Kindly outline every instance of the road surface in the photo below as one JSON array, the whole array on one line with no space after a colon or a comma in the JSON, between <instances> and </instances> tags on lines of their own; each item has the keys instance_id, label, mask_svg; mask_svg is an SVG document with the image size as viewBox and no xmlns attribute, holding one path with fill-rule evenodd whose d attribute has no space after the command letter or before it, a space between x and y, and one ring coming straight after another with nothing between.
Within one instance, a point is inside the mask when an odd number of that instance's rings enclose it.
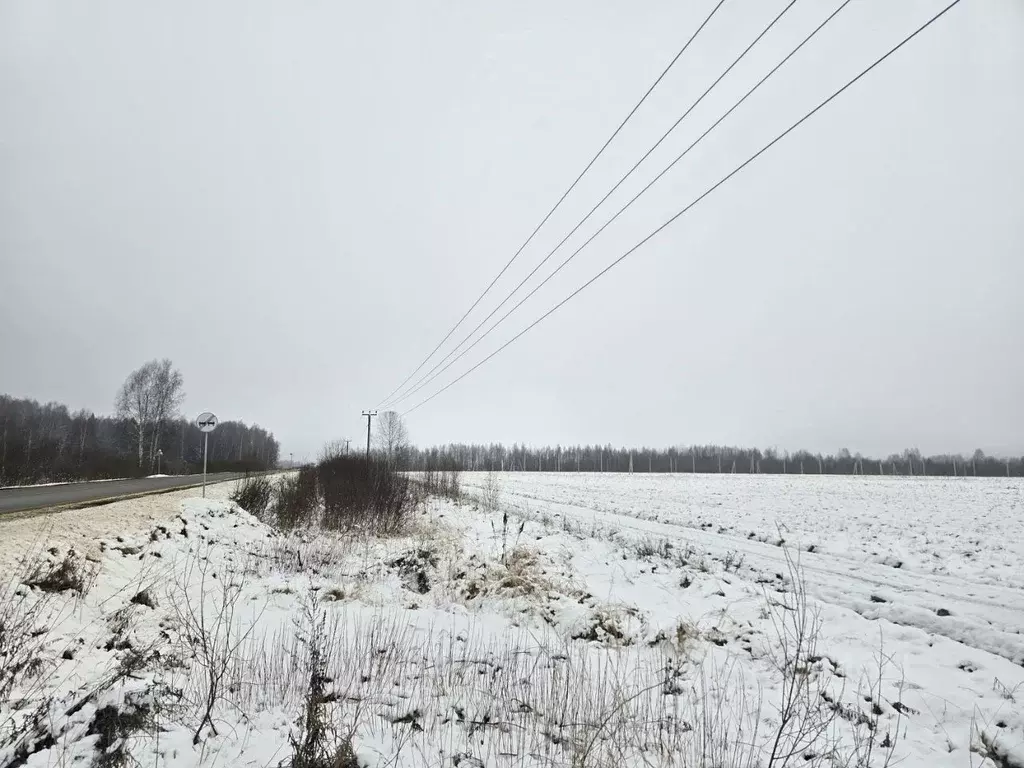
<instances>
[{"instance_id":1,"label":"road surface","mask_svg":"<svg viewBox=\"0 0 1024 768\"><path fill-rule=\"evenodd\" d=\"M64 507L133 495L150 493L202 484L202 474L157 478L134 479L9 488L0 488L0 517L6 514L53 507ZM219 473L207 475L207 484L242 477L236 473Z\"/></svg>"}]
</instances>

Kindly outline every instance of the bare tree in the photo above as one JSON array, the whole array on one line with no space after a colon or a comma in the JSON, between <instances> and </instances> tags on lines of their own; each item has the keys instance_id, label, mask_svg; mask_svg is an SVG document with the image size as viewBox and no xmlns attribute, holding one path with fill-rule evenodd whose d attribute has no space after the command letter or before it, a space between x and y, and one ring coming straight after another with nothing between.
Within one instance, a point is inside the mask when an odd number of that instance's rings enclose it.
<instances>
[{"instance_id":1,"label":"bare tree","mask_svg":"<svg viewBox=\"0 0 1024 768\"><path fill-rule=\"evenodd\" d=\"M400 415L394 411L388 411L381 414L378 420L377 440L379 449L384 453L390 463L399 465L409 442L408 431Z\"/></svg>"},{"instance_id":2,"label":"bare tree","mask_svg":"<svg viewBox=\"0 0 1024 768\"><path fill-rule=\"evenodd\" d=\"M155 463L161 435L165 424L178 415L178 411L184 400L183 377L179 370L173 369L171 361L166 358L158 363L153 379L154 397L155 406L154 410L153 433L149 458L151 466Z\"/></svg>"},{"instance_id":3,"label":"bare tree","mask_svg":"<svg viewBox=\"0 0 1024 768\"><path fill-rule=\"evenodd\" d=\"M184 397L182 376L169 359L149 361L128 376L118 393L115 404L117 415L128 422L137 448L139 467L143 465L147 436L150 436L150 462L154 460L158 446L162 426L176 415Z\"/></svg>"},{"instance_id":4,"label":"bare tree","mask_svg":"<svg viewBox=\"0 0 1024 768\"><path fill-rule=\"evenodd\" d=\"M143 462L146 429L153 419L154 405L152 401L151 372L150 363L130 373L118 393L115 405L117 415L127 421L137 446L139 467Z\"/></svg>"},{"instance_id":5,"label":"bare tree","mask_svg":"<svg viewBox=\"0 0 1024 768\"><path fill-rule=\"evenodd\" d=\"M346 440L336 439L337 440L328 441L324 446L318 456L318 461L322 463L330 461L336 458L344 456L348 453Z\"/></svg>"}]
</instances>

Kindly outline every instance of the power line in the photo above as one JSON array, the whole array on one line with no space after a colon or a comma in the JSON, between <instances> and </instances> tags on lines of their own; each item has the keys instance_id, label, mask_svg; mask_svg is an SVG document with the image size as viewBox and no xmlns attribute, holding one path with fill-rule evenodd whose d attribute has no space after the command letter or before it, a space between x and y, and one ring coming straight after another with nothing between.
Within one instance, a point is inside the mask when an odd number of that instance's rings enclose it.
<instances>
[{"instance_id":1,"label":"power line","mask_svg":"<svg viewBox=\"0 0 1024 768\"><path fill-rule=\"evenodd\" d=\"M421 389L442 374L481 342L512 314L557 274L609 226L696 147L708 135L724 121L844 9L853 0L844 0L826 19L813 30L788 54L781 60L693 142L574 251L567 257L546 277L492 325L477 339L441 369L440 367L455 351L450 353L411 389L392 402L397 404ZM494 315L493 311L485 321ZM474 332L480 328L479 324Z\"/></svg>"},{"instance_id":2,"label":"power line","mask_svg":"<svg viewBox=\"0 0 1024 768\"><path fill-rule=\"evenodd\" d=\"M380 404L386 403L414 377L438 351L479 304L510 267L591 168L668 73L722 6L726 0L719 0L705 19L677 53L661 73L585 167L500 271L469 308L431 352L402 383L391 392Z\"/></svg>"},{"instance_id":3,"label":"power line","mask_svg":"<svg viewBox=\"0 0 1024 768\"><path fill-rule=\"evenodd\" d=\"M395 398L393 393L383 402L397 404L421 389L441 374L432 375L448 360L488 322L554 255L591 217L611 196L693 111L704 99L771 30L795 4L798 0L791 1L780 11L760 33L703 92L642 156L590 210L575 226L501 301L494 309L442 359L406 392ZM489 333L490 329L473 346ZM403 384L396 392L404 388ZM451 366L447 365L441 372Z\"/></svg>"},{"instance_id":4,"label":"power line","mask_svg":"<svg viewBox=\"0 0 1024 768\"><path fill-rule=\"evenodd\" d=\"M717 182L577 289L486 357L442 388L404 412L403 416L415 411L466 377L520 338L627 258L654 237L739 173L784 138L906 45L962 1L953 0L950 3L845 84Z\"/></svg>"}]
</instances>

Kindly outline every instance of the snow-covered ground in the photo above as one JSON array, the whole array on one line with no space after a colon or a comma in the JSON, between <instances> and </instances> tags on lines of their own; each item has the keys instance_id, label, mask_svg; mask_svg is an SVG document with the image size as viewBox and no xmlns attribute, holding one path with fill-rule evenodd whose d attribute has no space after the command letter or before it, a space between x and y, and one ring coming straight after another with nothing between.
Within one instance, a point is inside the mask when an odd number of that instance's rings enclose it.
<instances>
[{"instance_id":1,"label":"snow-covered ground","mask_svg":"<svg viewBox=\"0 0 1024 768\"><path fill-rule=\"evenodd\" d=\"M622 536L684 541L717 559L742 557L745 574L756 578L777 573L785 562L779 542L800 551L801 567L814 594L829 603L844 606L868 618L883 618L956 640L1024 664L1024 483L1018 479L978 479L802 476L525 474L500 474L506 504L521 514L561 515L587 526L619 531ZM466 484L479 486L483 480L470 474Z\"/></svg>"},{"instance_id":2,"label":"snow-covered ground","mask_svg":"<svg viewBox=\"0 0 1024 768\"><path fill-rule=\"evenodd\" d=\"M1019 478L955 478L788 475L597 474L579 473L506 473L498 475L519 506L561 504L625 521L637 519L690 529L703 529L725 538L720 540L743 539L776 542L781 536L800 549L812 546L821 556L896 567L917 573L955 577L960 580L1024 589L1024 526L1012 524L1024 521L1024 482ZM467 485L481 485L483 475L467 474Z\"/></svg>"},{"instance_id":3,"label":"snow-covered ground","mask_svg":"<svg viewBox=\"0 0 1024 768\"><path fill-rule=\"evenodd\" d=\"M224 499L232 484L221 484L205 502L188 491L77 512L77 534L52 544L36 530L0 527L0 541L55 566L70 559L84 576L83 595L27 587L24 567L0 596L9 616L31 616L46 632L28 634L35 667L17 675L0 708L0 766L98 764L265 766L288 764L309 734L308 713L315 710L328 728L317 743L346 746L340 766L767 766L775 744L775 765L892 765L919 766L1024 765L1024 598L1021 586L1021 485L1006 482L869 479L500 474L463 476L470 501L428 500L405 536L386 539L340 537L318 532L284 536ZM793 643L802 617L821 619L816 642ZM0 667L17 654L0 640ZM781 709L795 688L794 718Z\"/></svg>"},{"instance_id":4,"label":"snow-covered ground","mask_svg":"<svg viewBox=\"0 0 1024 768\"><path fill-rule=\"evenodd\" d=\"M907 674L906 703L932 716L931 734L953 741L948 720L957 718L962 735L992 702L989 718L1001 723L999 713L1013 712L1019 729L1024 708L1024 499L1024 482L1018 479L799 476L495 473L504 506L520 515L553 521L592 538L690 548L713 570L726 562L747 583L766 585L786 573L786 549L796 553L807 588L823 612L823 643L848 663L865 661L881 636L888 654ZM467 475L464 485L481 493L487 475ZM928 765L946 764L938 756L930 755ZM1017 690L1012 701L997 694Z\"/></svg>"}]
</instances>

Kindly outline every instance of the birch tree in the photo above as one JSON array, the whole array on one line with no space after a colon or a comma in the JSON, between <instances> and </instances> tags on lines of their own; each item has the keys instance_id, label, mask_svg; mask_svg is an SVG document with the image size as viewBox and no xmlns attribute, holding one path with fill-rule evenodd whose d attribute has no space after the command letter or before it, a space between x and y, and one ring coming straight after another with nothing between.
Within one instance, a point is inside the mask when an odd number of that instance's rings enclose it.
<instances>
[{"instance_id":1,"label":"birch tree","mask_svg":"<svg viewBox=\"0 0 1024 768\"><path fill-rule=\"evenodd\" d=\"M408 431L401 416L396 411L386 411L380 415L378 421L377 438L378 446L391 464L396 465L401 461L405 450L408 446L409 438Z\"/></svg>"},{"instance_id":2,"label":"birch tree","mask_svg":"<svg viewBox=\"0 0 1024 768\"><path fill-rule=\"evenodd\" d=\"M158 448L162 428L168 420L175 417L184 397L182 376L169 359L149 361L128 375L115 400L116 415L126 421L137 450L138 466L142 468L145 456L147 437L150 441L149 452L152 463Z\"/></svg>"},{"instance_id":3,"label":"birch tree","mask_svg":"<svg viewBox=\"0 0 1024 768\"><path fill-rule=\"evenodd\" d=\"M153 426L149 460L152 467L155 461L163 430L167 422L178 416L179 409L184 400L183 377L180 371L173 368L170 360L165 358L157 364L153 378L154 402Z\"/></svg>"}]
</instances>

